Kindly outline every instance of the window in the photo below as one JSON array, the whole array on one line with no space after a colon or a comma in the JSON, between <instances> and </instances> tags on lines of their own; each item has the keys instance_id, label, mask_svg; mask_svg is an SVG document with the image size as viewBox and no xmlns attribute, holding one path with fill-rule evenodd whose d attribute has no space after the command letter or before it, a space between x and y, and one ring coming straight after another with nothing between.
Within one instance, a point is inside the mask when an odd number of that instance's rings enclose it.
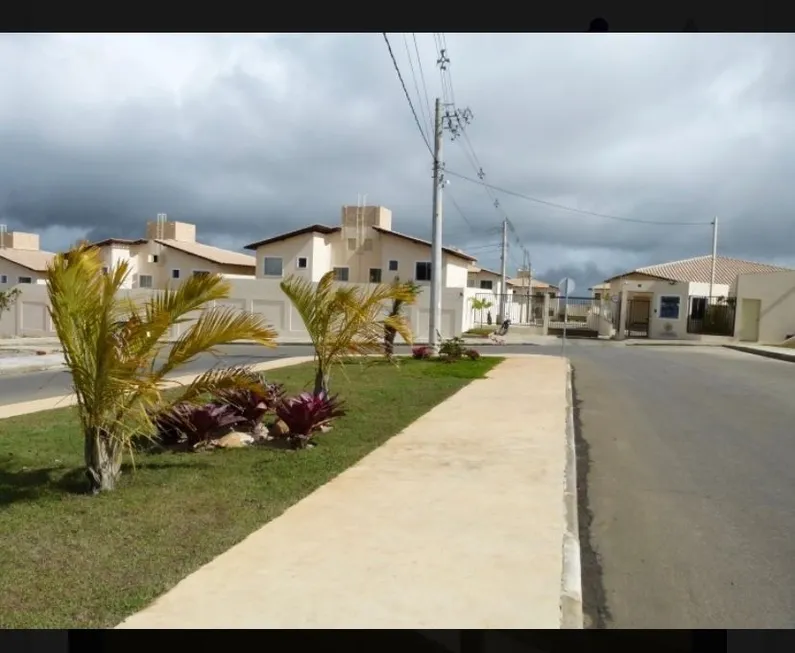
<instances>
[{"instance_id":1,"label":"window","mask_svg":"<svg viewBox=\"0 0 795 653\"><path fill-rule=\"evenodd\" d=\"M306 257L299 257L297 260L297 268L300 269L306 269L308 265L308 261Z\"/></svg>"},{"instance_id":2,"label":"window","mask_svg":"<svg viewBox=\"0 0 795 653\"><path fill-rule=\"evenodd\" d=\"M369 281L372 283L381 283L382 279L382 270L379 268L370 268L369 273Z\"/></svg>"},{"instance_id":3,"label":"window","mask_svg":"<svg viewBox=\"0 0 795 653\"><path fill-rule=\"evenodd\" d=\"M138 288L147 288L151 289L153 286L153 279L152 275L142 275L144 274L138 276Z\"/></svg>"},{"instance_id":4,"label":"window","mask_svg":"<svg viewBox=\"0 0 795 653\"><path fill-rule=\"evenodd\" d=\"M0 284L7 284L8 280L7 275L0 275Z\"/></svg>"},{"instance_id":5,"label":"window","mask_svg":"<svg viewBox=\"0 0 795 653\"><path fill-rule=\"evenodd\" d=\"M468 278L467 282L467 286L471 288L476 288L477 286L477 280L473 278Z\"/></svg>"},{"instance_id":6,"label":"window","mask_svg":"<svg viewBox=\"0 0 795 653\"><path fill-rule=\"evenodd\" d=\"M21 276L19 277L18 278L18 283L21 284L32 284L32 278L28 276Z\"/></svg>"},{"instance_id":7,"label":"window","mask_svg":"<svg viewBox=\"0 0 795 653\"><path fill-rule=\"evenodd\" d=\"M480 283L480 287L481 289L485 289L492 290L493 288L493 281L491 280L481 280Z\"/></svg>"},{"instance_id":8,"label":"window","mask_svg":"<svg viewBox=\"0 0 795 653\"><path fill-rule=\"evenodd\" d=\"M678 320L680 316L680 304L681 298L678 296L660 296L659 316L661 319Z\"/></svg>"},{"instance_id":9,"label":"window","mask_svg":"<svg viewBox=\"0 0 795 653\"><path fill-rule=\"evenodd\" d=\"M171 274L171 278L174 279L179 279L180 277L180 269L172 269Z\"/></svg>"},{"instance_id":10,"label":"window","mask_svg":"<svg viewBox=\"0 0 795 653\"><path fill-rule=\"evenodd\" d=\"M263 275L266 276L279 277L283 276L283 262L281 257L263 257Z\"/></svg>"},{"instance_id":11,"label":"window","mask_svg":"<svg viewBox=\"0 0 795 653\"><path fill-rule=\"evenodd\" d=\"M347 239L347 246L349 251L355 251L357 248L357 240L354 238L351 238Z\"/></svg>"},{"instance_id":12,"label":"window","mask_svg":"<svg viewBox=\"0 0 795 653\"><path fill-rule=\"evenodd\" d=\"M204 270L195 270L192 272L192 276L197 277L202 277L209 276L211 272Z\"/></svg>"},{"instance_id":13,"label":"window","mask_svg":"<svg viewBox=\"0 0 795 653\"><path fill-rule=\"evenodd\" d=\"M388 270L391 271L398 271L398 261L396 260L390 260L388 264Z\"/></svg>"},{"instance_id":14,"label":"window","mask_svg":"<svg viewBox=\"0 0 795 653\"><path fill-rule=\"evenodd\" d=\"M109 268L107 267L102 267L102 274L107 275L109 272Z\"/></svg>"},{"instance_id":15,"label":"window","mask_svg":"<svg viewBox=\"0 0 795 653\"><path fill-rule=\"evenodd\" d=\"M151 263L158 263L158 255L156 254L149 254L147 257L147 261Z\"/></svg>"},{"instance_id":16,"label":"window","mask_svg":"<svg viewBox=\"0 0 795 653\"><path fill-rule=\"evenodd\" d=\"M417 262L415 265L415 281L431 281L432 277L432 266L431 262Z\"/></svg>"},{"instance_id":17,"label":"window","mask_svg":"<svg viewBox=\"0 0 795 653\"><path fill-rule=\"evenodd\" d=\"M335 281L346 282L349 280L349 268L345 267L333 267L334 279Z\"/></svg>"}]
</instances>

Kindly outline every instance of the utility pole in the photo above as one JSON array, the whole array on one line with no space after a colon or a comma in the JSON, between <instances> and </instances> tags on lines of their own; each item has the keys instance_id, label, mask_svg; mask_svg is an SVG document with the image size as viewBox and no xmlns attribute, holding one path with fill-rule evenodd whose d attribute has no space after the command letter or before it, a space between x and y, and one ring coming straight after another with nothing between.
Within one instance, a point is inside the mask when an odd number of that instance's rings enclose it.
<instances>
[{"instance_id":1,"label":"utility pole","mask_svg":"<svg viewBox=\"0 0 795 653\"><path fill-rule=\"evenodd\" d=\"M715 280L717 249L718 227L718 219L717 215L712 223L713 229L712 251L711 270L708 305L712 303L713 291Z\"/></svg>"},{"instance_id":2,"label":"utility pole","mask_svg":"<svg viewBox=\"0 0 795 653\"><path fill-rule=\"evenodd\" d=\"M435 103L435 133L433 175L432 247L431 266L430 310L429 329L429 345L437 354L440 345L438 333L441 328L441 322L442 278L443 274L442 253L442 163L443 131L442 100L437 97Z\"/></svg>"},{"instance_id":3,"label":"utility pole","mask_svg":"<svg viewBox=\"0 0 795 653\"><path fill-rule=\"evenodd\" d=\"M500 323L506 319L505 312L506 304L507 282L508 227L508 221L505 217L503 221L502 234L501 263L501 274L502 292L500 298L500 316L498 320Z\"/></svg>"}]
</instances>

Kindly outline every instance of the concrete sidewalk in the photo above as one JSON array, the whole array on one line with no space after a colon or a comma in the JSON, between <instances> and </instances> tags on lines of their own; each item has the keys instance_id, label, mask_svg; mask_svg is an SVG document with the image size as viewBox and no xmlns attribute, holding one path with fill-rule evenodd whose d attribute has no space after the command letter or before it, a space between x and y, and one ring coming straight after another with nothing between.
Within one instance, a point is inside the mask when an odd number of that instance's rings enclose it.
<instances>
[{"instance_id":1,"label":"concrete sidewalk","mask_svg":"<svg viewBox=\"0 0 795 653\"><path fill-rule=\"evenodd\" d=\"M743 344L731 345L723 345L727 348L746 353L789 362L795 362L795 349L765 345Z\"/></svg>"},{"instance_id":2,"label":"concrete sidewalk","mask_svg":"<svg viewBox=\"0 0 795 653\"><path fill-rule=\"evenodd\" d=\"M65 364L63 353L52 353L54 354L36 355L23 354L12 356L0 356L0 375L4 374L51 370L64 368Z\"/></svg>"},{"instance_id":3,"label":"concrete sidewalk","mask_svg":"<svg viewBox=\"0 0 795 653\"><path fill-rule=\"evenodd\" d=\"M487 379L476 380L409 426L360 462L191 575L144 610L125 620L118 628L561 628L562 588L571 588L571 578L564 579L565 495L568 361L550 356L515 355L496 367Z\"/></svg>"}]
</instances>

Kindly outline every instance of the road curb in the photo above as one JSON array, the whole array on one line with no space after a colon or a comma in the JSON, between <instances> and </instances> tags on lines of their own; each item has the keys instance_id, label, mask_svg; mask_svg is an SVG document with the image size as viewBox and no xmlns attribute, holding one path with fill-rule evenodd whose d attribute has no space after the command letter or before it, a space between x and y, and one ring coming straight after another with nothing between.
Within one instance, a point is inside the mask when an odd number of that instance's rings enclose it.
<instances>
[{"instance_id":1,"label":"road curb","mask_svg":"<svg viewBox=\"0 0 795 653\"><path fill-rule=\"evenodd\" d=\"M787 362L795 362L795 351L792 353L762 350L751 347L746 347L739 345L723 345L725 348L741 352Z\"/></svg>"},{"instance_id":2,"label":"road curb","mask_svg":"<svg viewBox=\"0 0 795 653\"><path fill-rule=\"evenodd\" d=\"M563 562L561 580L561 629L583 629L583 621L581 558L579 535L577 477L575 433L574 410L571 361L567 360L566 389L566 457L564 495L564 502L566 526L563 538Z\"/></svg>"},{"instance_id":3,"label":"road curb","mask_svg":"<svg viewBox=\"0 0 795 653\"><path fill-rule=\"evenodd\" d=\"M66 365L62 363L61 364L39 365L33 365L18 367L0 367L0 376L14 374L47 371L57 371L66 369Z\"/></svg>"},{"instance_id":4,"label":"road curb","mask_svg":"<svg viewBox=\"0 0 795 653\"><path fill-rule=\"evenodd\" d=\"M60 395L10 404L0 405L0 420L38 412L73 406L76 404L76 398L73 392L65 395ZM293 356L295 357L282 358L253 364L249 368L256 372L263 372L313 361L313 356ZM190 383L204 372L199 372L164 379L164 389L172 388Z\"/></svg>"}]
</instances>

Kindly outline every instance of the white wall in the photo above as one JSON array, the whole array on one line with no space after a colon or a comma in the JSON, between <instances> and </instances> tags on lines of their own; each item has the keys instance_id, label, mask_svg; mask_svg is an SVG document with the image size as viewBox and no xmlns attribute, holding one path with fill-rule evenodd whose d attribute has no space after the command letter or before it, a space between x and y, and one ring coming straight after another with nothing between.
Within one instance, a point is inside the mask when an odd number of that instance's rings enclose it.
<instances>
[{"instance_id":1,"label":"white wall","mask_svg":"<svg viewBox=\"0 0 795 653\"><path fill-rule=\"evenodd\" d=\"M689 292L690 296L706 297L710 297L710 284L702 282L689 282ZM730 288L730 284L722 284L716 283L713 285L712 296L713 298L729 296Z\"/></svg>"},{"instance_id":2,"label":"white wall","mask_svg":"<svg viewBox=\"0 0 795 653\"><path fill-rule=\"evenodd\" d=\"M280 280L264 279L230 279L232 290L229 299L219 302L248 312L261 313L276 330L283 341L304 341L307 335L300 317L279 287ZM39 337L55 335L48 311L49 305L46 286L17 286L23 292L12 309L0 316L0 334L4 337ZM442 323L440 331L445 338L459 335L468 327L466 320L471 311L464 311L464 289L444 289L442 295ZM427 341L429 328L429 292L425 291L419 295L417 304L407 308L407 317L418 342ZM139 299L151 296L152 291L140 290L123 290L124 295ZM175 326L172 335L176 337L187 328L188 323Z\"/></svg>"},{"instance_id":3,"label":"white wall","mask_svg":"<svg viewBox=\"0 0 795 653\"><path fill-rule=\"evenodd\" d=\"M788 335L795 333L795 272L790 271L739 275L736 282L736 298L735 337L739 338L743 323L743 299L760 300L760 313L758 327L758 342L766 344L777 344L783 342Z\"/></svg>"}]
</instances>

